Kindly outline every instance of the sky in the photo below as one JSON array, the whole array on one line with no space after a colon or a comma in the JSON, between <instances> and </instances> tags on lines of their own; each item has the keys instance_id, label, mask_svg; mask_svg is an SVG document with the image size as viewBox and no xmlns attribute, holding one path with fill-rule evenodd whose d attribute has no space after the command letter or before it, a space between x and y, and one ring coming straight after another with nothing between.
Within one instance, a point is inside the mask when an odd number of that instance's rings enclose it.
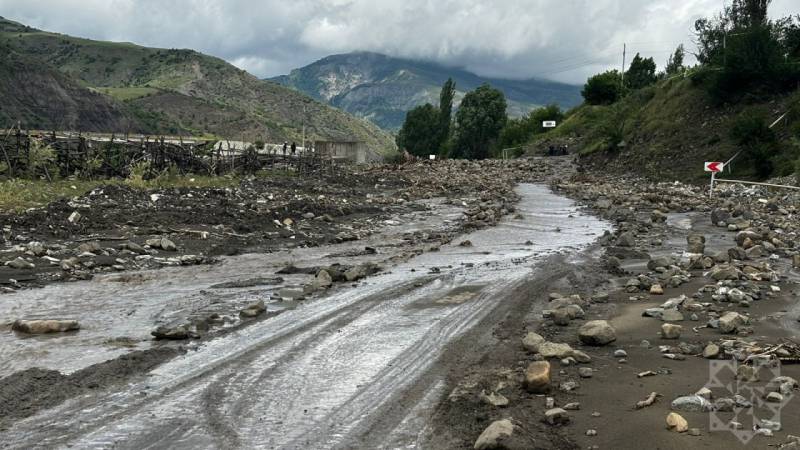
<instances>
[{"instance_id":1,"label":"sky","mask_svg":"<svg viewBox=\"0 0 800 450\"><path fill-rule=\"evenodd\" d=\"M189 48L217 56L262 78L288 73L328 55L356 51L373 51L394 56L428 60L468 69L480 75L507 78L543 78L570 83L583 83L589 75L622 65L623 42L627 45L628 62L636 52L652 57L661 68L675 47L682 42L690 53L694 48L691 31L695 20L721 11L724 0L259 0L0 0L0 16L45 30L99 40L122 41L163 48ZM772 0L771 17L800 13L799 0Z\"/></svg>"}]
</instances>

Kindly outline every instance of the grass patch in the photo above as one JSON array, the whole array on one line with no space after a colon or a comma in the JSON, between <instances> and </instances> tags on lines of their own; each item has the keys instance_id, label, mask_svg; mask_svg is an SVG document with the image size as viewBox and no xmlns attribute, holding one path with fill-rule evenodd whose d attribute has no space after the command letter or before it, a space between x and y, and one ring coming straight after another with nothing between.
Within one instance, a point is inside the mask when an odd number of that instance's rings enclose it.
<instances>
[{"instance_id":1,"label":"grass patch","mask_svg":"<svg viewBox=\"0 0 800 450\"><path fill-rule=\"evenodd\" d=\"M83 195L98 187L105 185L125 185L142 190L151 190L165 188L221 188L239 186L240 178L235 176L220 176L216 177L186 175L188 176L161 177L151 180L108 179L102 180L57 180L50 182L43 180L12 179L0 181L0 211L21 212L27 209L41 207L62 198L70 198Z\"/></svg>"},{"instance_id":2,"label":"grass patch","mask_svg":"<svg viewBox=\"0 0 800 450\"><path fill-rule=\"evenodd\" d=\"M150 95L156 94L160 91L156 88L146 87L123 87L119 88L105 87L92 88L96 91L120 101L128 101L149 96Z\"/></svg>"}]
</instances>

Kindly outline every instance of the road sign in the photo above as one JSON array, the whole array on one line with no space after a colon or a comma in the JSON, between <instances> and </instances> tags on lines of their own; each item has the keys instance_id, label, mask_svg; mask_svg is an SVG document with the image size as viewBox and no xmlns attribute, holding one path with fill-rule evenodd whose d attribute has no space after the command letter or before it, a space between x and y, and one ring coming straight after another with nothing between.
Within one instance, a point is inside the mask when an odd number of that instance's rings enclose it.
<instances>
[{"instance_id":1,"label":"road sign","mask_svg":"<svg viewBox=\"0 0 800 450\"><path fill-rule=\"evenodd\" d=\"M543 121L542 123L542 127L547 128L552 128L556 127L556 121Z\"/></svg>"},{"instance_id":2,"label":"road sign","mask_svg":"<svg viewBox=\"0 0 800 450\"><path fill-rule=\"evenodd\" d=\"M705 162L704 165L704 170L707 172L717 173L723 171L725 164L722 162Z\"/></svg>"},{"instance_id":3,"label":"road sign","mask_svg":"<svg viewBox=\"0 0 800 450\"><path fill-rule=\"evenodd\" d=\"M436 155L429 155L429 159L431 160L435 160L436 159Z\"/></svg>"}]
</instances>

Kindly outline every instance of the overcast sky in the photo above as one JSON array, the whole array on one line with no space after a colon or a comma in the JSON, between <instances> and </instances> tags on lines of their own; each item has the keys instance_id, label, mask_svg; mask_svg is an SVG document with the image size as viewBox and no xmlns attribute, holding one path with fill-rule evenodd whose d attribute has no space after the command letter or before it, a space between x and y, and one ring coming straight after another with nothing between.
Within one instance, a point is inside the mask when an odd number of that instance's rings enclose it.
<instances>
[{"instance_id":1,"label":"overcast sky","mask_svg":"<svg viewBox=\"0 0 800 450\"><path fill-rule=\"evenodd\" d=\"M253 0L0 0L0 15L41 29L94 39L131 42L154 47L195 49L224 59L260 77L280 75L331 54L365 50L399 56L431 60L468 69L482 75L510 78L539 77L580 84L592 73L621 65L622 42L628 43L629 59L636 51L653 58L662 67L670 52L681 42L692 52L691 32L693 22L698 18L719 12L724 0ZM799 0L774 0L770 13L774 17L800 13Z\"/></svg>"}]
</instances>

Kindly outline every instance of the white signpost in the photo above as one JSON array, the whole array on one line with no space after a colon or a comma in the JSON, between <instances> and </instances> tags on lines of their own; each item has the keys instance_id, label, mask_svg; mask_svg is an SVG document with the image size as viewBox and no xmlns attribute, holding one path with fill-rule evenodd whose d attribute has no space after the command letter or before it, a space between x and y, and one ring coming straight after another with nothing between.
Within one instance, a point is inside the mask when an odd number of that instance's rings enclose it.
<instances>
[{"instance_id":1,"label":"white signpost","mask_svg":"<svg viewBox=\"0 0 800 450\"><path fill-rule=\"evenodd\" d=\"M543 121L542 123L542 127L545 128L552 128L556 127L556 121L550 120L546 121Z\"/></svg>"},{"instance_id":2,"label":"white signpost","mask_svg":"<svg viewBox=\"0 0 800 450\"><path fill-rule=\"evenodd\" d=\"M429 158L430 160L434 160L436 159L436 155L431 154L430 156L429 154Z\"/></svg>"},{"instance_id":3,"label":"white signpost","mask_svg":"<svg viewBox=\"0 0 800 450\"><path fill-rule=\"evenodd\" d=\"M713 192L715 180L716 173L722 172L726 164L722 162L704 162L704 171L711 172L710 190L709 193L710 197L713 196Z\"/></svg>"}]
</instances>

